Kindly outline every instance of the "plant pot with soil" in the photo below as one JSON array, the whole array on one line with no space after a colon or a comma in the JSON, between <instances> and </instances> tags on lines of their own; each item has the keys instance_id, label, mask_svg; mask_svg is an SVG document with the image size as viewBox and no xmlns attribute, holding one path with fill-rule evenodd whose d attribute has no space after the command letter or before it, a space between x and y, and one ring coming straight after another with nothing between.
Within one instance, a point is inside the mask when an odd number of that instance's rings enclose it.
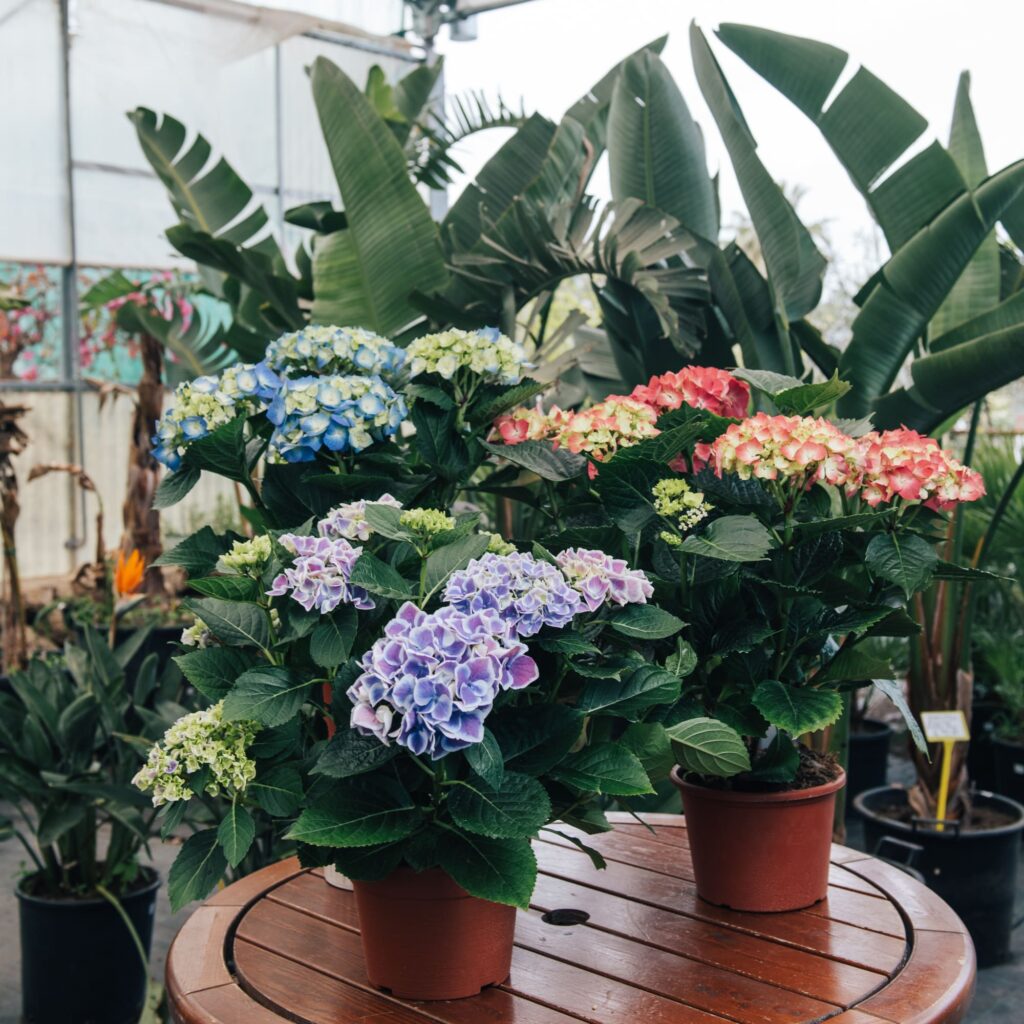
<instances>
[{"instance_id":1,"label":"plant pot with soil","mask_svg":"<svg viewBox=\"0 0 1024 1024\"><path fill-rule=\"evenodd\" d=\"M601 801L653 793L652 777L665 778L668 745L660 719L681 694L681 677L663 668L682 622L653 603L654 586L643 572L595 548L535 545L529 553L480 527L487 507L468 504L476 492L464 488L495 471L485 441L495 415L533 386L519 383L521 350L494 330L417 338L404 351L366 331L314 326L280 338L268 348L266 362L182 386L160 426L158 456L175 470L164 485L175 496L208 469L244 482L253 500L251 540L205 528L163 556L189 572L192 649L175 659L187 678L215 701L204 720L183 717L151 751L136 781L160 803L188 807L213 785L231 796L221 820L187 839L172 870L172 907L203 896L252 841L251 808L264 808L307 865L330 866L352 881L370 982L409 999L450 999L471 996L508 975L516 908L528 908L537 874L531 839L558 820L587 833L609 829ZM185 430L215 385L224 422L199 440ZM259 486L251 479L253 451L265 451L267 464ZM428 435L446 457L441 463L422 446ZM548 496L540 500L547 520L561 521ZM188 755L201 728L203 758ZM417 434L398 429L410 415ZM461 515L448 511L464 492ZM570 462L583 482L585 463Z\"/></svg>"},{"instance_id":2,"label":"plant pot with soil","mask_svg":"<svg viewBox=\"0 0 1024 1024\"><path fill-rule=\"evenodd\" d=\"M970 931L975 946L979 968L1004 962L1011 956L1010 943L1014 919L1021 835L1024 830L1024 805L988 792L974 792L969 809L958 819L949 819L941 823L917 816L908 799L908 791L895 787L882 787L861 793L855 801L855 808L864 819L866 850L903 862L923 875L925 882L953 908Z\"/></svg>"},{"instance_id":3,"label":"plant pot with soil","mask_svg":"<svg viewBox=\"0 0 1024 1024\"><path fill-rule=\"evenodd\" d=\"M846 801L847 814L852 810L852 801L863 791L885 785L887 781L889 753L894 730L887 722L869 718L864 718L851 724L846 770L847 774Z\"/></svg>"},{"instance_id":4,"label":"plant pot with soil","mask_svg":"<svg viewBox=\"0 0 1024 1024\"><path fill-rule=\"evenodd\" d=\"M161 732L168 721L159 708L178 695L158 689L154 665L140 674L129 688L121 668L132 656L134 644L110 650L95 629L85 629L83 648L68 644L62 654L32 659L25 670L10 674L10 692L0 694L0 792L16 811L2 831L20 841L35 867L17 885L21 942L23 1017L28 1024L50 1024L55 1021L96 1024L134 1024L143 1009L148 985L147 965L159 880L156 872L139 864L140 847L158 830L155 808L129 784L139 763L136 745Z\"/></svg>"}]
</instances>

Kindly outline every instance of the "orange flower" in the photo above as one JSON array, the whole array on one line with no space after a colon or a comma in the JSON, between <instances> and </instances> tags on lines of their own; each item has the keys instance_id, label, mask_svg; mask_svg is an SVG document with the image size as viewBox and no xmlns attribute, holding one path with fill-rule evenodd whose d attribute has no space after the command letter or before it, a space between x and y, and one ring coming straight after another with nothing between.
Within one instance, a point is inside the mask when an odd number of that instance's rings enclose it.
<instances>
[{"instance_id":1,"label":"orange flower","mask_svg":"<svg viewBox=\"0 0 1024 1024\"><path fill-rule=\"evenodd\" d=\"M114 575L114 588L117 595L122 597L135 593L142 584L145 568L144 560L138 549L133 549L131 553L126 557L123 551L119 553Z\"/></svg>"}]
</instances>

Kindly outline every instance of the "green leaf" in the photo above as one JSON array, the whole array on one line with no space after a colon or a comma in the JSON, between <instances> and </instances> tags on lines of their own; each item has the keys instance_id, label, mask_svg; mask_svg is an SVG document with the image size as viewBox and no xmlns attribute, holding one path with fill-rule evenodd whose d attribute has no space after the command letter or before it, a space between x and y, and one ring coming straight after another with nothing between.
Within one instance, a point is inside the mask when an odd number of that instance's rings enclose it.
<instances>
[{"instance_id":1,"label":"green leaf","mask_svg":"<svg viewBox=\"0 0 1024 1024\"><path fill-rule=\"evenodd\" d=\"M403 510L389 505L375 502L367 502L365 509L365 518L373 532L387 538L402 541L408 541L414 538L414 533L402 525L400 521Z\"/></svg>"},{"instance_id":2,"label":"green leaf","mask_svg":"<svg viewBox=\"0 0 1024 1024\"><path fill-rule=\"evenodd\" d=\"M547 705L542 704L516 707L507 715L493 715L487 720L503 753L507 769L535 776L543 774L566 755L579 739L585 720L581 713L563 704Z\"/></svg>"},{"instance_id":3,"label":"green leaf","mask_svg":"<svg viewBox=\"0 0 1024 1024\"><path fill-rule=\"evenodd\" d=\"M179 470L165 475L161 480L154 495L153 508L161 510L171 507L183 499L194 487L200 479L201 471L199 467L190 463L185 463Z\"/></svg>"},{"instance_id":4,"label":"green leaf","mask_svg":"<svg viewBox=\"0 0 1024 1024\"><path fill-rule=\"evenodd\" d=\"M551 769L549 773L552 778L583 792L625 797L645 795L654 791L642 764L635 754L621 745L609 742L594 745L567 756Z\"/></svg>"},{"instance_id":5,"label":"green leaf","mask_svg":"<svg viewBox=\"0 0 1024 1024\"><path fill-rule=\"evenodd\" d=\"M287 765L279 765L266 770L261 770L256 779L248 784L246 791L266 813L274 817L288 817L296 812L303 800L303 790L300 777L296 769Z\"/></svg>"},{"instance_id":6,"label":"green leaf","mask_svg":"<svg viewBox=\"0 0 1024 1024\"><path fill-rule=\"evenodd\" d=\"M482 741L466 748L465 752L466 760L470 767L475 773L492 787L500 787L505 773L504 757L499 744L493 733L485 727Z\"/></svg>"},{"instance_id":7,"label":"green leaf","mask_svg":"<svg viewBox=\"0 0 1024 1024\"><path fill-rule=\"evenodd\" d=\"M322 617L310 635L310 655L316 664L326 668L334 668L347 661L358 626L358 616L355 608L350 605L342 605L329 614Z\"/></svg>"},{"instance_id":8,"label":"green leaf","mask_svg":"<svg viewBox=\"0 0 1024 1024\"><path fill-rule=\"evenodd\" d=\"M258 582L250 577L242 576L217 576L189 580L189 586L193 589L204 595L228 601L255 602L260 595L260 588Z\"/></svg>"},{"instance_id":9,"label":"green leaf","mask_svg":"<svg viewBox=\"0 0 1024 1024\"><path fill-rule=\"evenodd\" d=\"M652 783L658 783L668 777L674 762L674 758L666 727L660 723L634 723L629 726L619 739L620 743L633 753L641 762Z\"/></svg>"},{"instance_id":10,"label":"green leaf","mask_svg":"<svg viewBox=\"0 0 1024 1024\"><path fill-rule=\"evenodd\" d=\"M575 633L565 633L561 635L544 638L533 642L539 649L554 653L568 655L598 655L602 653L599 647Z\"/></svg>"},{"instance_id":11,"label":"green leaf","mask_svg":"<svg viewBox=\"0 0 1024 1024\"><path fill-rule=\"evenodd\" d=\"M860 646L842 646L839 651L814 678L815 683L830 683L853 680L870 680L874 678L892 674L892 667L888 658L875 654Z\"/></svg>"},{"instance_id":12,"label":"green leaf","mask_svg":"<svg viewBox=\"0 0 1024 1024\"><path fill-rule=\"evenodd\" d=\"M750 770L749 755L741 737L736 731L723 723L707 717L699 717L680 722L668 728L666 732L682 768L700 775L709 776L729 777Z\"/></svg>"},{"instance_id":13,"label":"green leaf","mask_svg":"<svg viewBox=\"0 0 1024 1024\"><path fill-rule=\"evenodd\" d=\"M269 620L265 611L257 605L210 598L186 599L181 605L203 620L215 637L230 646L255 646L262 649L269 645Z\"/></svg>"},{"instance_id":14,"label":"green leaf","mask_svg":"<svg viewBox=\"0 0 1024 1024\"><path fill-rule=\"evenodd\" d=\"M799 736L805 733L818 731L835 722L842 714L842 699L837 692L829 690L818 690L807 686L793 687L776 680L767 680L757 685L752 698L753 703L769 723L793 736Z\"/></svg>"},{"instance_id":15,"label":"green leaf","mask_svg":"<svg viewBox=\"0 0 1024 1024\"><path fill-rule=\"evenodd\" d=\"M494 902L515 906L527 910L536 882L537 869L536 859L529 841L525 839L493 839L446 831L439 841L437 851L439 865L453 880L471 895Z\"/></svg>"},{"instance_id":16,"label":"green leaf","mask_svg":"<svg viewBox=\"0 0 1024 1024\"><path fill-rule=\"evenodd\" d=\"M635 604L626 606L614 613L610 619L610 624L614 630L628 637L647 640L657 640L676 635L685 627L685 623L670 613L654 605Z\"/></svg>"},{"instance_id":17,"label":"green leaf","mask_svg":"<svg viewBox=\"0 0 1024 1024\"><path fill-rule=\"evenodd\" d=\"M422 821L422 811L414 805L403 787L392 779L370 778L355 786L334 790L322 805L306 808L287 834L287 838L319 846L331 846L343 848L369 846L404 838L413 833Z\"/></svg>"},{"instance_id":18,"label":"green leaf","mask_svg":"<svg viewBox=\"0 0 1024 1024\"><path fill-rule=\"evenodd\" d=\"M656 54L648 50L629 58L625 63L615 84L608 117L609 172L613 199L620 202L632 197L669 214L687 228L708 240L718 238L718 212L714 185L708 172L703 136L670 72Z\"/></svg>"},{"instance_id":19,"label":"green leaf","mask_svg":"<svg viewBox=\"0 0 1024 1024\"><path fill-rule=\"evenodd\" d=\"M334 865L340 872L351 879L372 881L385 878L402 864L405 842L400 840L395 842L367 847L362 847L347 849L338 849L334 851Z\"/></svg>"},{"instance_id":20,"label":"green leaf","mask_svg":"<svg viewBox=\"0 0 1024 1024\"><path fill-rule=\"evenodd\" d=\"M83 820L89 805L85 801L64 805L57 803L50 803L41 814L37 826L36 835L39 847L47 847L56 842L70 830L78 825Z\"/></svg>"},{"instance_id":21,"label":"green leaf","mask_svg":"<svg viewBox=\"0 0 1024 1024\"><path fill-rule=\"evenodd\" d=\"M873 680L873 685L893 703L902 716L915 745L919 751L927 756L928 752L928 746L921 728L908 704L903 691L903 682L899 680L877 678Z\"/></svg>"},{"instance_id":22,"label":"green leaf","mask_svg":"<svg viewBox=\"0 0 1024 1024\"><path fill-rule=\"evenodd\" d=\"M173 912L177 912L190 902L203 899L209 894L225 873L228 864L218 841L218 829L209 828L195 833L186 840L172 866L168 878L168 894Z\"/></svg>"},{"instance_id":23,"label":"green leaf","mask_svg":"<svg viewBox=\"0 0 1024 1024\"><path fill-rule=\"evenodd\" d=\"M657 705L674 703L680 697L681 679L656 665L643 664L627 675L621 682L617 679L601 679L588 682L577 703L577 707L582 713L595 715L610 714L634 722L649 709Z\"/></svg>"},{"instance_id":24,"label":"green leaf","mask_svg":"<svg viewBox=\"0 0 1024 1024\"><path fill-rule=\"evenodd\" d=\"M402 147L356 85L336 66L322 56L314 60L310 74L313 96L347 220L347 229L320 238L314 249L314 305L311 319L316 323L358 323L385 336L396 333L420 317L408 298L416 288L427 293L442 289L448 278L436 229L426 205L409 177Z\"/></svg>"},{"instance_id":25,"label":"green leaf","mask_svg":"<svg viewBox=\"0 0 1024 1024\"><path fill-rule=\"evenodd\" d=\"M371 771L391 761L399 751L396 745L386 745L374 736L363 736L354 729L340 728L323 749L311 771L313 775L325 775L332 778L347 778Z\"/></svg>"},{"instance_id":26,"label":"green leaf","mask_svg":"<svg viewBox=\"0 0 1024 1024\"><path fill-rule=\"evenodd\" d=\"M392 567L365 549L353 567L350 577L350 583L377 595L402 601L412 599L414 595L410 584Z\"/></svg>"},{"instance_id":27,"label":"green leaf","mask_svg":"<svg viewBox=\"0 0 1024 1024\"><path fill-rule=\"evenodd\" d=\"M225 697L240 676L253 665L253 659L247 652L225 647L210 647L178 655L173 658L187 680L201 693L212 701L218 701Z\"/></svg>"},{"instance_id":28,"label":"green leaf","mask_svg":"<svg viewBox=\"0 0 1024 1024\"><path fill-rule=\"evenodd\" d=\"M873 537L866 548L865 563L872 574L900 586L908 599L916 592L926 586L938 565L938 557L934 547L922 538L912 534L899 537L893 533L882 533Z\"/></svg>"},{"instance_id":29,"label":"green leaf","mask_svg":"<svg viewBox=\"0 0 1024 1024\"><path fill-rule=\"evenodd\" d=\"M850 391L852 385L839 379L837 372L828 380L820 383L804 384L784 390L773 396L773 400L781 412L792 415L809 415L828 407Z\"/></svg>"},{"instance_id":30,"label":"green leaf","mask_svg":"<svg viewBox=\"0 0 1024 1024\"><path fill-rule=\"evenodd\" d=\"M723 516L713 521L698 535L690 535L683 541L682 550L688 553L726 561L741 562L755 562L764 560L773 545L772 537L767 528L754 516Z\"/></svg>"},{"instance_id":31,"label":"green leaf","mask_svg":"<svg viewBox=\"0 0 1024 1024\"><path fill-rule=\"evenodd\" d=\"M179 565L190 575L201 576L213 571L219 558L230 549L234 539L233 535L220 536L209 526L205 526L165 552L155 560L154 565Z\"/></svg>"},{"instance_id":32,"label":"green leaf","mask_svg":"<svg viewBox=\"0 0 1024 1024\"><path fill-rule=\"evenodd\" d=\"M466 567L470 561L483 555L490 543L490 537L486 535L469 535L434 551L426 559L424 578L426 597L431 596L442 588L453 573Z\"/></svg>"},{"instance_id":33,"label":"green leaf","mask_svg":"<svg viewBox=\"0 0 1024 1024\"><path fill-rule=\"evenodd\" d=\"M242 674L224 700L223 717L229 721L247 720L254 721L266 726L275 726L283 724L295 716L301 707L309 691L309 679L297 679L287 668L272 666L260 666L248 670Z\"/></svg>"},{"instance_id":34,"label":"green leaf","mask_svg":"<svg viewBox=\"0 0 1024 1024\"><path fill-rule=\"evenodd\" d=\"M549 820L551 813L550 799L541 784L529 776L506 771L499 786L495 787L482 781L467 782L453 787L447 801L447 807L454 823L469 832L493 838L530 838Z\"/></svg>"},{"instance_id":35,"label":"green leaf","mask_svg":"<svg viewBox=\"0 0 1024 1024\"><path fill-rule=\"evenodd\" d=\"M798 772L800 759L796 744L785 733L780 731L776 735L768 747L755 761L749 777L764 783L780 784L792 781Z\"/></svg>"},{"instance_id":36,"label":"green leaf","mask_svg":"<svg viewBox=\"0 0 1024 1024\"><path fill-rule=\"evenodd\" d=\"M586 459L563 448L555 449L549 441L525 441L515 445L494 444L486 442L481 442L486 450L549 481L559 482L576 478L583 472L586 466Z\"/></svg>"},{"instance_id":37,"label":"green leaf","mask_svg":"<svg viewBox=\"0 0 1024 1024\"><path fill-rule=\"evenodd\" d=\"M612 459L601 466L595 484L608 514L620 529L629 536L639 533L655 515L652 492L654 485L667 474L665 465L649 458Z\"/></svg>"},{"instance_id":38,"label":"green leaf","mask_svg":"<svg viewBox=\"0 0 1024 1024\"><path fill-rule=\"evenodd\" d=\"M234 869L244 859L255 837L255 824L249 811L237 802L233 802L221 822L217 830L217 839L224 852L228 865Z\"/></svg>"},{"instance_id":39,"label":"green leaf","mask_svg":"<svg viewBox=\"0 0 1024 1024\"><path fill-rule=\"evenodd\" d=\"M676 651L666 659L665 669L680 679L685 679L696 669L698 662L698 657L696 652L690 644L681 638L677 638Z\"/></svg>"}]
</instances>

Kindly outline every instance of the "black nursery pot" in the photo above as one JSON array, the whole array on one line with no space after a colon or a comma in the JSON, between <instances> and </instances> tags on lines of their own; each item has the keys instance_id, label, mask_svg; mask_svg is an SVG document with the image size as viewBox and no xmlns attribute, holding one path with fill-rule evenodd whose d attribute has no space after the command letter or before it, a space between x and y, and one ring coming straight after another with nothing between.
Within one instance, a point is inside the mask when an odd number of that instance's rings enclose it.
<instances>
[{"instance_id":1,"label":"black nursery pot","mask_svg":"<svg viewBox=\"0 0 1024 1024\"><path fill-rule=\"evenodd\" d=\"M1024 745L1005 740L995 736L991 740L994 763L994 771L996 783L996 792L1018 802L1024 803Z\"/></svg>"},{"instance_id":2,"label":"black nursery pot","mask_svg":"<svg viewBox=\"0 0 1024 1024\"><path fill-rule=\"evenodd\" d=\"M995 765L994 734L995 724L1005 709L999 701L987 701L977 700L973 703L971 715L971 739L968 747L967 762L968 775L974 786L981 790L1004 793L998 784ZM1013 799L1020 799L1011 793L1005 793Z\"/></svg>"},{"instance_id":3,"label":"black nursery pot","mask_svg":"<svg viewBox=\"0 0 1024 1024\"><path fill-rule=\"evenodd\" d=\"M145 1004L148 976L127 926L112 905L104 899L45 898L25 892L26 882L31 887L32 876L18 884L22 971L23 1018L26 1024L136 1024ZM145 868L147 884L119 900L149 955L160 878L156 872Z\"/></svg>"},{"instance_id":4,"label":"black nursery pot","mask_svg":"<svg viewBox=\"0 0 1024 1024\"><path fill-rule=\"evenodd\" d=\"M907 792L893 786L864 791L853 803L864 819L866 850L873 854L882 838L889 837L921 848L911 866L921 872L927 885L949 904L968 928L975 946L979 967L992 966L1010 959L1010 946L1021 834L1024 829L1024 805L992 793L979 791L972 795L974 809L995 811L1011 819L1010 823L989 829L961 832L954 822L938 833L930 823L907 823L888 817L884 812L907 807Z\"/></svg>"},{"instance_id":5,"label":"black nursery pot","mask_svg":"<svg viewBox=\"0 0 1024 1024\"><path fill-rule=\"evenodd\" d=\"M887 783L888 758L893 729L886 722L865 718L855 731L850 731L848 752L846 814L852 813L853 799L863 791L883 786Z\"/></svg>"}]
</instances>

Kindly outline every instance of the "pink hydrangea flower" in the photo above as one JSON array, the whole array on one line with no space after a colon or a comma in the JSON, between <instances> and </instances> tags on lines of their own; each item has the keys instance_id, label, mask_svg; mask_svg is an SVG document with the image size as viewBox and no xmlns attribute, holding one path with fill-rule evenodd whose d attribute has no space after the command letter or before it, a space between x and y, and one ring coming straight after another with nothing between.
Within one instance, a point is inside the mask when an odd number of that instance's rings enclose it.
<instances>
[{"instance_id":1,"label":"pink hydrangea flower","mask_svg":"<svg viewBox=\"0 0 1024 1024\"><path fill-rule=\"evenodd\" d=\"M959 502L975 501L985 494L985 485L980 474L963 465L948 451L941 448L937 441L904 427L900 429L869 433L859 440L856 456L860 471L858 481L861 498L872 507L891 502L898 498L908 501L921 501L926 507L940 511L949 509Z\"/></svg>"},{"instance_id":2,"label":"pink hydrangea flower","mask_svg":"<svg viewBox=\"0 0 1024 1024\"><path fill-rule=\"evenodd\" d=\"M656 425L657 414L651 406L627 396L612 396L587 410L573 414L563 426L555 440L556 447L564 447L575 454L585 454L597 462L608 461L619 449L630 447L645 439L657 436L659 431ZM597 468L592 462L587 468L591 480L597 475Z\"/></svg>"},{"instance_id":3,"label":"pink hydrangea flower","mask_svg":"<svg viewBox=\"0 0 1024 1024\"><path fill-rule=\"evenodd\" d=\"M740 423L732 425L711 444L698 444L695 448L695 469L709 464L717 476L732 472L744 479L754 478L768 480L797 478L808 486L815 480L842 487L858 479L858 443L822 418L775 415L759 412Z\"/></svg>"},{"instance_id":4,"label":"pink hydrangea flower","mask_svg":"<svg viewBox=\"0 0 1024 1024\"><path fill-rule=\"evenodd\" d=\"M493 424L506 445L513 445L532 440L553 440L558 434L564 422L571 418L572 413L563 411L554 405L547 413L538 405L534 407L519 407L497 418Z\"/></svg>"},{"instance_id":5,"label":"pink hydrangea flower","mask_svg":"<svg viewBox=\"0 0 1024 1024\"><path fill-rule=\"evenodd\" d=\"M556 555L556 561L561 571L572 587L580 593L588 611L593 612L604 603L622 606L629 604L644 604L653 594L653 587L643 570L631 570L625 560L610 556L601 551L578 548L569 548Z\"/></svg>"},{"instance_id":6,"label":"pink hydrangea flower","mask_svg":"<svg viewBox=\"0 0 1024 1024\"><path fill-rule=\"evenodd\" d=\"M651 406L660 412L679 408L683 405L705 410L719 416L742 419L747 414L750 400L750 386L726 371L712 367L689 366L677 371L652 377L647 385L637 385L630 396Z\"/></svg>"}]
</instances>

